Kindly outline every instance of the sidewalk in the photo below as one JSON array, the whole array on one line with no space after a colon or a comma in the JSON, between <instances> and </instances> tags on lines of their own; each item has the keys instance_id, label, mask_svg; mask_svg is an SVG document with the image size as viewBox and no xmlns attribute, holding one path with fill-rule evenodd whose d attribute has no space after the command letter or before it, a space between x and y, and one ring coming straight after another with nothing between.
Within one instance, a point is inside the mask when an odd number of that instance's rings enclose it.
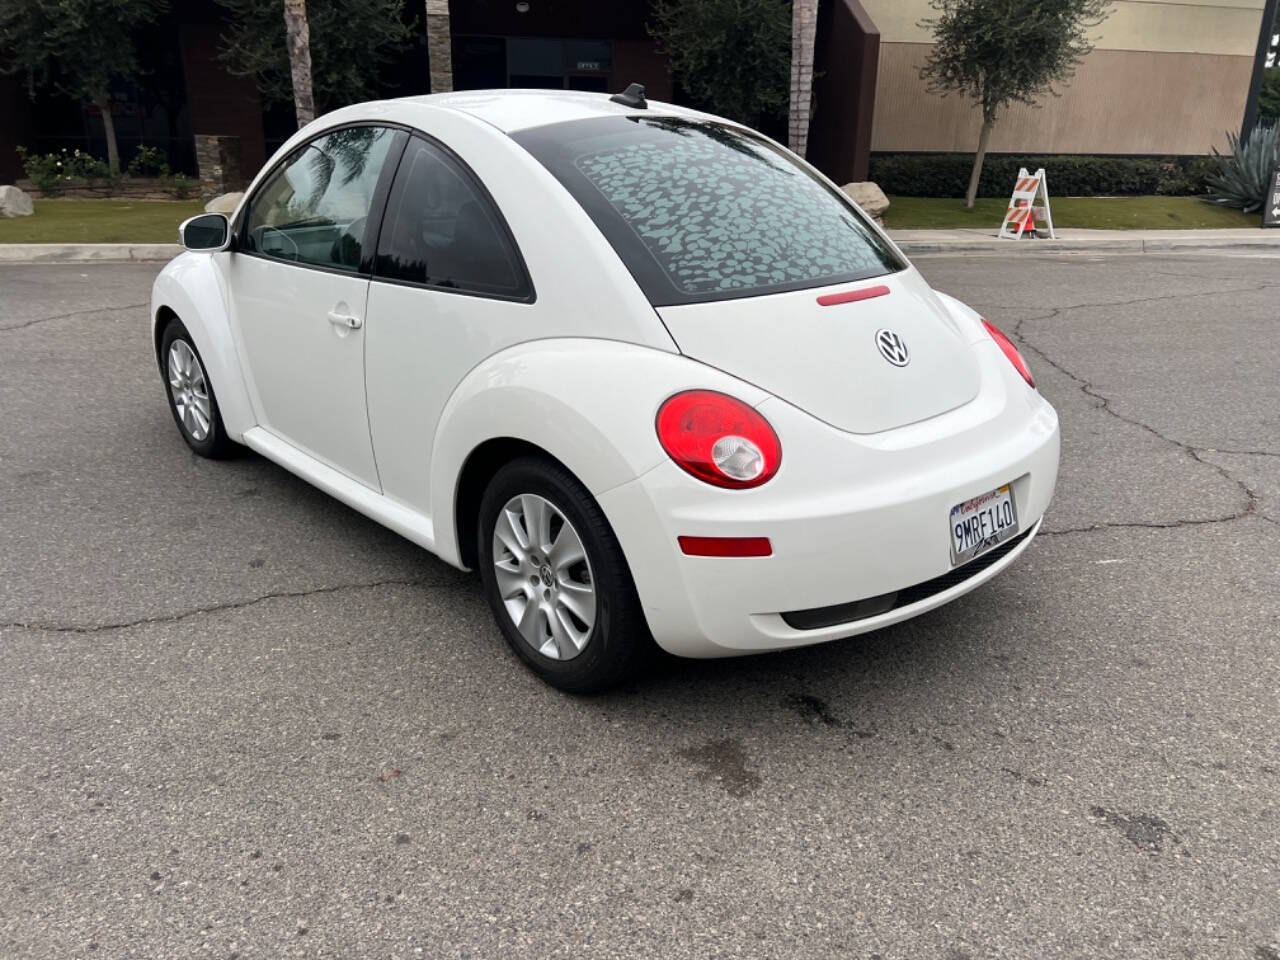
<instances>
[{"instance_id":1,"label":"sidewalk","mask_svg":"<svg viewBox=\"0 0 1280 960\"><path fill-rule=\"evenodd\" d=\"M993 255L1076 253L1171 253L1178 252L1217 253L1249 252L1280 255L1280 230L1246 229L1144 230L1126 231L1063 228L1056 231L1057 239L999 240L994 226L990 231L970 229L932 230L889 230L889 234L907 255L937 254ZM0 262L166 261L182 251L178 244L0 244Z\"/></svg>"},{"instance_id":2,"label":"sidewalk","mask_svg":"<svg viewBox=\"0 0 1280 960\"><path fill-rule=\"evenodd\" d=\"M13 262L63 262L108 261L142 262L167 261L183 251L179 244L147 243L60 244L54 243L35 244L0 244L0 263Z\"/></svg>"},{"instance_id":3,"label":"sidewalk","mask_svg":"<svg viewBox=\"0 0 1280 960\"><path fill-rule=\"evenodd\" d=\"M1062 228L1055 231L1056 239L1001 240L996 237L997 227L988 231L971 229L933 230L888 230L890 235L904 252L910 255L936 253L993 254L1006 255L1017 252L1050 253L1088 253L1255 252L1280 254L1280 229L1241 229L1107 230Z\"/></svg>"}]
</instances>

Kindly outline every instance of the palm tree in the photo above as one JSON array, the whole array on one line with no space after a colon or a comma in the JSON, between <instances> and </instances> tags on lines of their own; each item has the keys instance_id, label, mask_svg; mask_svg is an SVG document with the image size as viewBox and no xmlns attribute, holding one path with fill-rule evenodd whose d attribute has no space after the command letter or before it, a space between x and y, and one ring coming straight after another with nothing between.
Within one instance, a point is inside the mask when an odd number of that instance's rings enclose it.
<instances>
[{"instance_id":1,"label":"palm tree","mask_svg":"<svg viewBox=\"0 0 1280 960\"><path fill-rule=\"evenodd\" d=\"M306 7L306 0L284 0L284 14L288 50L290 59L295 108L298 124L300 128L315 118L315 109L310 48L310 38Z\"/></svg>"},{"instance_id":2,"label":"palm tree","mask_svg":"<svg viewBox=\"0 0 1280 960\"><path fill-rule=\"evenodd\" d=\"M792 35L792 50L788 146L799 156L804 157L806 152L812 94L813 66L818 0L793 0Z\"/></svg>"}]
</instances>

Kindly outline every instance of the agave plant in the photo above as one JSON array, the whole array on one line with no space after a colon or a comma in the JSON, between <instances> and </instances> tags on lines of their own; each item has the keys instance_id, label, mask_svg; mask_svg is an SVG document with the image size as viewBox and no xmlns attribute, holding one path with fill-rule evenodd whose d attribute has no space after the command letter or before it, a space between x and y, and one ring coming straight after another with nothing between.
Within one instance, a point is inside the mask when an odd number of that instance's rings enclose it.
<instances>
[{"instance_id":1,"label":"agave plant","mask_svg":"<svg viewBox=\"0 0 1280 960\"><path fill-rule=\"evenodd\" d=\"M1215 148L1213 152L1218 168L1218 173L1205 178L1211 191L1204 199L1208 202L1242 209L1246 213L1257 211L1267 199L1271 171L1280 165L1280 120L1271 125L1257 124L1245 141L1233 134L1228 134L1230 155L1221 155Z\"/></svg>"}]
</instances>

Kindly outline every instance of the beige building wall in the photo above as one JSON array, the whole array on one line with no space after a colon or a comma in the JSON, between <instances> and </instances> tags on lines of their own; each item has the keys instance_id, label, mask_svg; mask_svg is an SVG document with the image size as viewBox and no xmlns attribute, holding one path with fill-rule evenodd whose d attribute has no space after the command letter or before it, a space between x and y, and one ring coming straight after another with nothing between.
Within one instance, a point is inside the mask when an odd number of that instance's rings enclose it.
<instances>
[{"instance_id":1,"label":"beige building wall","mask_svg":"<svg viewBox=\"0 0 1280 960\"><path fill-rule=\"evenodd\" d=\"M1202 154L1225 145L1226 131L1240 128L1265 0L1114 0L1110 17L1094 31L1095 50L1080 64L1073 79L1058 89L1059 97L1045 96L1037 108L1015 105L1001 114L992 136L991 151L1142 154ZM929 93L919 75L931 46L929 29L920 22L934 14L927 0L861 0L864 7L882 33L872 145L874 151L972 151L976 145L981 116L971 101L952 95L944 97Z\"/></svg>"}]
</instances>

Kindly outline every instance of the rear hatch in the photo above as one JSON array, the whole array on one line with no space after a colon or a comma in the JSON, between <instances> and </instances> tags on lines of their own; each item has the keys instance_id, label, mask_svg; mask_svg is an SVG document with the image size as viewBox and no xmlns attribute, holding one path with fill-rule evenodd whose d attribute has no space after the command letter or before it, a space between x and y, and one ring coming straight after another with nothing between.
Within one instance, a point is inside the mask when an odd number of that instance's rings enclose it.
<instances>
[{"instance_id":1,"label":"rear hatch","mask_svg":"<svg viewBox=\"0 0 1280 960\"><path fill-rule=\"evenodd\" d=\"M871 434L916 422L950 411L976 398L981 383L977 363L959 328L918 273L912 269L872 280L754 297L659 307L658 312L683 354L754 384L839 429L860 434ZM898 366L882 353L876 338L882 330L896 335L906 347L906 363ZM873 293L887 287L886 293L861 299L823 305L818 301L847 293ZM903 358L890 347L887 352L898 361Z\"/></svg>"},{"instance_id":2,"label":"rear hatch","mask_svg":"<svg viewBox=\"0 0 1280 960\"><path fill-rule=\"evenodd\" d=\"M979 368L961 333L927 284L840 190L793 155L749 130L703 118L637 114L570 121L518 131L512 136L545 166L587 213L630 272L684 354L750 382L838 428L855 433L875 433L935 416L971 401L979 392ZM877 288L884 295L824 305L818 299ZM888 358L877 346L879 336L907 354Z\"/></svg>"}]
</instances>

